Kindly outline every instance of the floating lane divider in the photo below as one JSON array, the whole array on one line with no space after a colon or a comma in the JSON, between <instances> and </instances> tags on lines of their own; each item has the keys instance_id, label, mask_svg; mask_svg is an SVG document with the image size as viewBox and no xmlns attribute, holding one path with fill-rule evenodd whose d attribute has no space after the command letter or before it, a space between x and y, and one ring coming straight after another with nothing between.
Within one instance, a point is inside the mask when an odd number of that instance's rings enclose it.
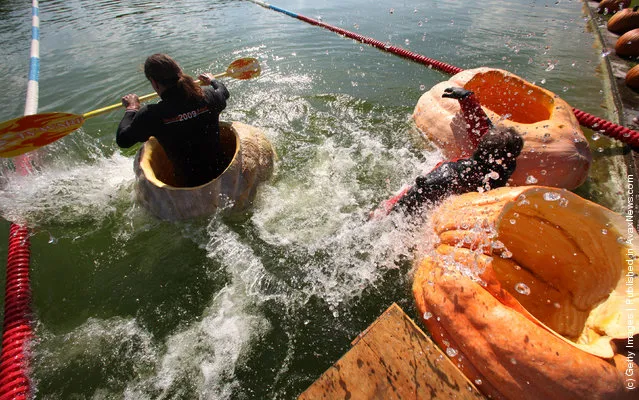
<instances>
[{"instance_id":1,"label":"floating lane divider","mask_svg":"<svg viewBox=\"0 0 639 400\"><path fill-rule=\"evenodd\" d=\"M378 48L413 60L450 74L455 74L463 71L463 69L414 53L402 48L386 44L378 40L371 38L327 24L323 22L291 12L275 6L256 0L248 0L259 5L301 20L310 24L322 27L326 29L361 42Z\"/></svg>"},{"instance_id":2,"label":"floating lane divider","mask_svg":"<svg viewBox=\"0 0 639 400\"><path fill-rule=\"evenodd\" d=\"M374 39L307 17L289 11L258 0L247 0L263 7L285 14L313 25L319 26L344 36L358 41L415 61L449 74L453 75L463 71L463 69L432 59L420 54L399 47L386 44L378 40ZM576 108L572 108L574 114L581 125L629 145L634 149L639 149L639 132L592 115Z\"/></svg>"},{"instance_id":3,"label":"floating lane divider","mask_svg":"<svg viewBox=\"0 0 639 400\"><path fill-rule=\"evenodd\" d=\"M31 310L31 292L29 272L30 268L30 234L28 228L13 223L10 225L6 277L5 302L2 341L2 351L0 355L0 400L25 400L31 398L30 383L28 372L29 363L28 346L33 335L32 331ZM25 108L25 115L31 115L37 113L39 88L39 9L38 0L32 0L32 35L30 55L30 65ZM22 176L31 172L31 157L25 154L14 159L15 168Z\"/></svg>"},{"instance_id":4,"label":"floating lane divider","mask_svg":"<svg viewBox=\"0 0 639 400\"><path fill-rule=\"evenodd\" d=\"M27 85L27 94L24 114L27 115L37 114L39 94L39 70L40 62L39 49L40 45L39 10L38 1L34 0L32 7L32 33L30 53L30 58L29 79Z\"/></svg>"}]
</instances>

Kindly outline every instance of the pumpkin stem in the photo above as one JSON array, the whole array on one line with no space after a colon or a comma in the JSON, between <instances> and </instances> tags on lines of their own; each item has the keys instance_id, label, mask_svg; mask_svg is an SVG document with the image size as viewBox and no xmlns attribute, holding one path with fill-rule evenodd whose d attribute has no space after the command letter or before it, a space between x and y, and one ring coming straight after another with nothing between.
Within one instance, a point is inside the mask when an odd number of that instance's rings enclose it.
<instances>
[{"instance_id":1,"label":"pumpkin stem","mask_svg":"<svg viewBox=\"0 0 639 400\"><path fill-rule=\"evenodd\" d=\"M482 108L474 92L458 87L451 87L444 90L442 97L447 98L453 98L458 100L462 111L462 114L467 125L469 139L475 148L479 142L479 139L491 129L493 128L493 124Z\"/></svg>"}]
</instances>

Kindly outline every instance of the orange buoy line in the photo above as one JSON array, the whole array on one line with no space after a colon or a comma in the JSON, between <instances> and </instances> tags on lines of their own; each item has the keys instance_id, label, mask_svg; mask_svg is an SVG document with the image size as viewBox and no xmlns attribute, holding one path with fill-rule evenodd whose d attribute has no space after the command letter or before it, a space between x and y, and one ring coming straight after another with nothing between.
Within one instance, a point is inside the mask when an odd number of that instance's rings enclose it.
<instances>
[{"instance_id":1,"label":"orange buoy line","mask_svg":"<svg viewBox=\"0 0 639 400\"><path fill-rule=\"evenodd\" d=\"M0 355L0 400L18 400L31 398L30 381L28 374L29 361L28 346L32 336L30 270L30 233L28 228L12 223L10 227L6 276L5 301L2 341L2 351ZM38 0L32 0L32 35L30 55L30 65L25 108L25 115L31 115L36 113L38 105L39 77L39 9ZM25 154L13 159L17 170L22 176L31 173L32 165L30 157Z\"/></svg>"},{"instance_id":2,"label":"orange buoy line","mask_svg":"<svg viewBox=\"0 0 639 400\"><path fill-rule=\"evenodd\" d=\"M463 71L463 69L432 59L420 54L395 46L389 45L377 40L301 15L258 0L248 0L263 7L279 12L308 23L314 25L330 30L341 35L378 48L382 50L410 59L449 74L456 74ZM628 145L634 149L639 149L639 132L623 126L592 115L588 113L573 107L572 110L580 125L617 140Z\"/></svg>"}]
</instances>

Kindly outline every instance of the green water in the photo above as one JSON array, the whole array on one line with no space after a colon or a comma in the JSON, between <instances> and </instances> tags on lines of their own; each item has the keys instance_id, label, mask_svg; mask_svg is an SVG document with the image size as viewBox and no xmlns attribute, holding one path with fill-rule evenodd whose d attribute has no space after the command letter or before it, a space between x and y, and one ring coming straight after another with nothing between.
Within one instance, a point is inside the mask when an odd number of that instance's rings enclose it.
<instances>
[{"instance_id":1,"label":"green water","mask_svg":"<svg viewBox=\"0 0 639 400\"><path fill-rule=\"evenodd\" d=\"M1 230L8 236L9 221L19 221L31 227L33 309L37 328L32 367L36 399L194 399L294 399L350 348L350 342L394 302L415 318L410 289L410 263L415 243L425 240L410 222L397 217L370 224L364 216L382 200L441 160L438 151L426 150L409 117L421 93L449 76L246 1L41 1L41 54L39 112L58 111L81 113L115 103L126 93L146 94L152 91L139 68L148 54L164 51L174 56L191 76L203 71L222 72L234 58L258 57L263 75L250 81L225 81L232 95L221 118L241 121L262 128L280 156L274 178L262 188L252 212L235 220L213 217L176 224L157 221L134 203L132 157L137 148L120 151L113 138L121 111L88 120L81 129L38 152L39 171L30 177L17 176L10 161L0 161L5 186L0 191ZM345 0L305 1L281 0L273 4L465 69L481 66L504 68L551 90L579 109L606 118L599 54L580 1L439 1ZM24 112L30 41L30 7L24 1L0 1L0 74L4 77L0 100L0 121L15 118ZM603 140L593 142L596 165L606 165L615 151ZM0 257L6 260L7 240L0 240ZM596 195L598 181L591 181L586 193Z\"/></svg>"}]
</instances>

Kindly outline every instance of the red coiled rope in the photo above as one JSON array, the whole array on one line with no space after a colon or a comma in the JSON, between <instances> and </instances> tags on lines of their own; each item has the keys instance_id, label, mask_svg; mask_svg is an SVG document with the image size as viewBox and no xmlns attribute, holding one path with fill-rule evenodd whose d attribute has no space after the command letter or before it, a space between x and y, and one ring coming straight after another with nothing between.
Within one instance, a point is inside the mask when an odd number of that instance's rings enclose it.
<instances>
[{"instance_id":1,"label":"red coiled rope","mask_svg":"<svg viewBox=\"0 0 639 400\"><path fill-rule=\"evenodd\" d=\"M586 126L594 131L598 132L627 144L636 150L639 149L639 133L626 127L607 121L575 108L573 108L573 112L582 126Z\"/></svg>"},{"instance_id":2,"label":"red coiled rope","mask_svg":"<svg viewBox=\"0 0 639 400\"><path fill-rule=\"evenodd\" d=\"M19 399L27 399L29 394L28 359L26 355L29 341L32 335L30 314L31 293L29 273L30 253L29 232L27 228L11 223L9 238L4 320L2 340L2 353L0 357L0 400Z\"/></svg>"}]
</instances>

